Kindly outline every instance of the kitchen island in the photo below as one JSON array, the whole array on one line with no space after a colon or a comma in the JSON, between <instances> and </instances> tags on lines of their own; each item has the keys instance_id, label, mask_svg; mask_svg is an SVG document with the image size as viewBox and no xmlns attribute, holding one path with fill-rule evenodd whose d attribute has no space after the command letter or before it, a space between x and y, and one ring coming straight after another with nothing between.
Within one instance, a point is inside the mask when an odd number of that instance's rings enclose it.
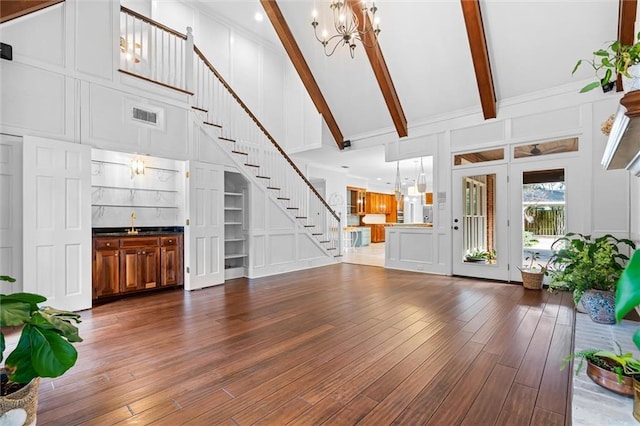
<instances>
[{"instance_id":1,"label":"kitchen island","mask_svg":"<svg viewBox=\"0 0 640 426\"><path fill-rule=\"evenodd\" d=\"M385 260L384 266L388 268L415 271L437 273L442 273L442 269L440 253L436 251L438 234L431 223L414 223L410 224L398 223L386 225L385 231L386 235Z\"/></svg>"}]
</instances>

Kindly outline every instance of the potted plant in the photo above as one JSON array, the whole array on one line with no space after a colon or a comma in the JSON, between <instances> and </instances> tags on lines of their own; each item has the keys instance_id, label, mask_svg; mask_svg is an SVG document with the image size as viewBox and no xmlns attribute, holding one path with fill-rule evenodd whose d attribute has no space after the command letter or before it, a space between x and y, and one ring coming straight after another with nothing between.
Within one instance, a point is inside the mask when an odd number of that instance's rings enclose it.
<instances>
[{"instance_id":1,"label":"potted plant","mask_svg":"<svg viewBox=\"0 0 640 426\"><path fill-rule=\"evenodd\" d=\"M37 408L37 395L40 377L57 377L63 374L74 365L77 359L77 352L72 343L82 341L74 324L80 322L79 315L71 312L58 310L50 307L39 307L38 304L45 302L46 298L40 295L29 293L15 293L13 294L0 294L0 362L4 361L4 368L0 369L1 384L0 391L0 424L30 425L35 424ZM7 346L4 334L10 327L23 327L15 349L5 357L4 353ZM15 282L14 278L7 276L0 276L0 281Z\"/></svg>"},{"instance_id":2,"label":"potted plant","mask_svg":"<svg viewBox=\"0 0 640 426\"><path fill-rule=\"evenodd\" d=\"M476 262L491 263L495 263L496 257L496 253L495 249L491 250L492 251L476 250L471 252L465 255L465 262Z\"/></svg>"},{"instance_id":3,"label":"potted plant","mask_svg":"<svg viewBox=\"0 0 640 426\"><path fill-rule=\"evenodd\" d=\"M589 63L594 70L598 80L588 84L582 88L580 92L587 92L598 87L607 87L611 82L619 74L627 78L637 78L635 71L629 70L635 65L640 63L640 32L637 37L638 41L631 45L625 45L616 40L605 47L594 52L591 60L582 59L577 62L573 70L572 75L584 63ZM638 88L632 87L624 87L631 90ZM628 84L625 86L632 86Z\"/></svg>"},{"instance_id":4,"label":"potted plant","mask_svg":"<svg viewBox=\"0 0 640 426\"><path fill-rule=\"evenodd\" d=\"M623 353L617 341L618 353L606 350L602 350L590 349L577 352L564 358L562 368L565 368L570 361L576 358L580 360L577 365L575 373L577 376L583 368L585 363L587 364L587 376L600 386L619 394L631 397L633 396L633 379L640 374L640 360L633 357L632 353Z\"/></svg>"},{"instance_id":5,"label":"potted plant","mask_svg":"<svg viewBox=\"0 0 640 426\"><path fill-rule=\"evenodd\" d=\"M577 233L569 233L553 242L551 247L554 252L550 260L551 267L548 272L551 288L565 288L572 292L576 305L581 301L590 317L595 322L610 324L616 323L614 310L616 285L625 265L629 258L620 250L626 246L635 250L635 244L629 239L619 239L610 234L593 239L588 235L584 235Z\"/></svg>"},{"instance_id":6,"label":"potted plant","mask_svg":"<svg viewBox=\"0 0 640 426\"><path fill-rule=\"evenodd\" d=\"M630 260L621 275L618 282L615 301L615 310L616 320L619 322L633 309L640 305L640 250L634 252ZM634 402L633 415L640 423L640 381L635 377L633 381L634 395ZM640 328L634 332L633 340L637 348L640 349Z\"/></svg>"},{"instance_id":7,"label":"potted plant","mask_svg":"<svg viewBox=\"0 0 640 426\"><path fill-rule=\"evenodd\" d=\"M529 265L519 269L521 273L523 281L523 286L527 289L538 290L542 289L544 276L546 272L546 267L539 264L535 265L533 264L540 258L540 253L528 250L529 255L525 257L525 261L529 260Z\"/></svg>"}]
</instances>

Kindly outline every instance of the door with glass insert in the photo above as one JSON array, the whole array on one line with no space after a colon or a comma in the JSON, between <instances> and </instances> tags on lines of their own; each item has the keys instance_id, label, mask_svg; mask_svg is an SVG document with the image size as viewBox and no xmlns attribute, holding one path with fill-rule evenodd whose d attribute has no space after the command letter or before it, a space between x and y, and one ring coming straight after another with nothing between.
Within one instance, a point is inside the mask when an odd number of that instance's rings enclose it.
<instances>
[{"instance_id":1,"label":"door with glass insert","mask_svg":"<svg viewBox=\"0 0 640 426\"><path fill-rule=\"evenodd\" d=\"M500 280L509 280L508 217L507 186L507 166L503 164L490 166L459 169L453 171L453 221L452 225L453 243L453 274Z\"/></svg>"}]
</instances>

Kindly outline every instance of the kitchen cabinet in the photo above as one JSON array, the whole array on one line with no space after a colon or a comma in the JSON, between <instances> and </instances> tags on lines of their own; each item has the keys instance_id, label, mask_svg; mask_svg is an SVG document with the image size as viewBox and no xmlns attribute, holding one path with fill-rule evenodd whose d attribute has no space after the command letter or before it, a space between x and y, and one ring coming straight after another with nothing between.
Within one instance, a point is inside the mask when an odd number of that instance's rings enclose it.
<instances>
[{"instance_id":1,"label":"kitchen cabinet","mask_svg":"<svg viewBox=\"0 0 640 426\"><path fill-rule=\"evenodd\" d=\"M160 243L161 247L160 252L160 285L163 286L179 285L182 281L182 258L181 253L182 239L182 235L175 235L177 236L160 237Z\"/></svg>"},{"instance_id":2,"label":"kitchen cabinet","mask_svg":"<svg viewBox=\"0 0 640 426\"><path fill-rule=\"evenodd\" d=\"M122 239L120 245L122 249L120 255L122 260L121 269L121 276L120 291L125 292L156 288L159 281L158 277L159 271L159 249L157 237L131 237Z\"/></svg>"},{"instance_id":3,"label":"kitchen cabinet","mask_svg":"<svg viewBox=\"0 0 640 426\"><path fill-rule=\"evenodd\" d=\"M371 225L371 242L374 243L385 242L385 225Z\"/></svg>"},{"instance_id":4,"label":"kitchen cabinet","mask_svg":"<svg viewBox=\"0 0 640 426\"><path fill-rule=\"evenodd\" d=\"M183 234L171 234L147 236L128 236L124 234L116 238L95 236L93 245L94 249L93 258L93 298L96 299L170 286L183 285Z\"/></svg>"},{"instance_id":5,"label":"kitchen cabinet","mask_svg":"<svg viewBox=\"0 0 640 426\"><path fill-rule=\"evenodd\" d=\"M346 187L349 192L349 210L350 214L357 215L363 215L367 214L367 194L366 189L353 187Z\"/></svg>"},{"instance_id":6,"label":"kitchen cabinet","mask_svg":"<svg viewBox=\"0 0 640 426\"><path fill-rule=\"evenodd\" d=\"M94 245L93 290L94 298L100 297L111 296L119 293L120 273L120 257L119 240L111 238L97 239Z\"/></svg>"}]
</instances>

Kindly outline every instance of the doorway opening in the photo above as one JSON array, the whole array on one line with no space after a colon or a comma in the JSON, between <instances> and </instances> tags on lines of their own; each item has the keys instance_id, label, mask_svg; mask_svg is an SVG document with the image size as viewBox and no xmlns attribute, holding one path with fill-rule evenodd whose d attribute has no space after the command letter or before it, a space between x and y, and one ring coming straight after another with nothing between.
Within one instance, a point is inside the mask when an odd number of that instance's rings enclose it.
<instances>
[{"instance_id":1,"label":"doorway opening","mask_svg":"<svg viewBox=\"0 0 640 426\"><path fill-rule=\"evenodd\" d=\"M566 233L566 197L565 172L563 168L523 172L522 189L522 227L523 231L522 240L522 266L529 266L531 256L535 253L539 256L536 262L543 266L547 263L552 254L551 245L558 238Z\"/></svg>"}]
</instances>

